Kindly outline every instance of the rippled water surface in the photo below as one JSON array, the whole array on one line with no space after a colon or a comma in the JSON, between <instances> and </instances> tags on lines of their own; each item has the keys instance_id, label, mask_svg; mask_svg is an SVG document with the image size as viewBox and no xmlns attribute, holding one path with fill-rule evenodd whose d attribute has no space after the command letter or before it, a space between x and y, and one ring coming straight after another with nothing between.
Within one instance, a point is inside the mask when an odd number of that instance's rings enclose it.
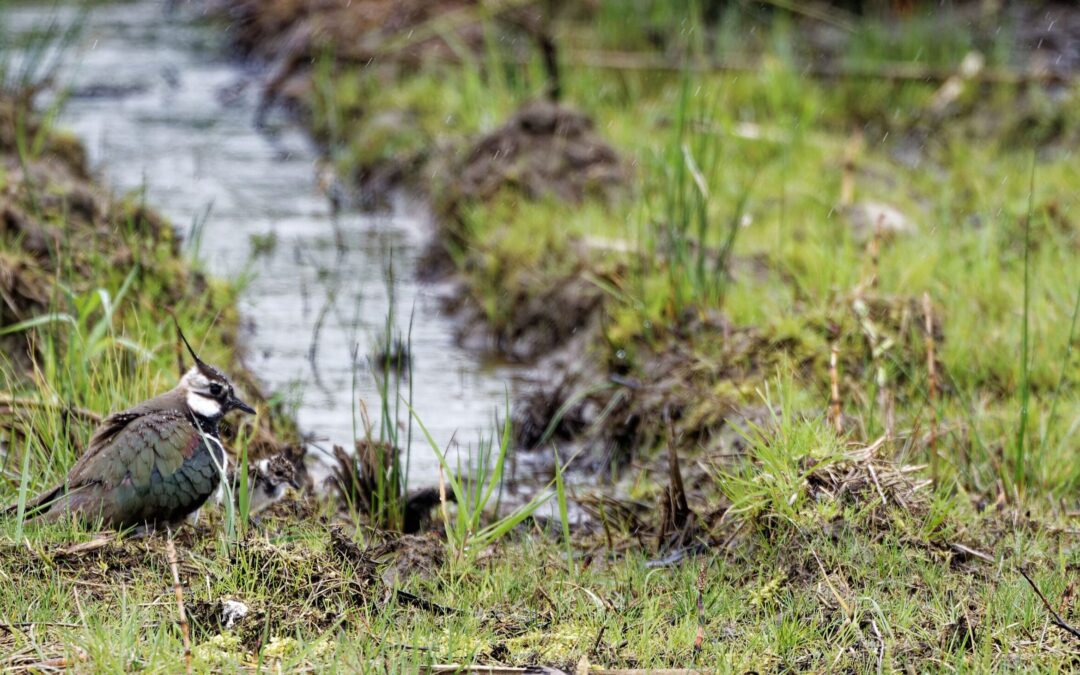
<instances>
[{"instance_id":1,"label":"rippled water surface","mask_svg":"<svg viewBox=\"0 0 1080 675\"><path fill-rule=\"evenodd\" d=\"M170 14L164 2L140 1L120 4L94 4L76 44L65 57L59 79L72 90L59 122L84 140L93 165L116 192L145 189L147 202L170 218L186 236L198 222L198 254L214 275L248 279L240 308L251 326L244 336L249 365L268 386L299 398L298 418L303 430L325 440L318 445L352 444L355 400L362 399L376 421L381 403L368 361L385 329L392 295L398 332L407 333L412 315L413 399L415 409L440 445L474 443L479 433L490 436L495 411L503 409L511 372L485 363L455 345L450 320L441 313L436 288L416 281L417 266L427 230L425 207L399 196L388 214L346 212L334 217L319 184L319 155L302 131L280 119L262 132L254 124L259 75L224 56L220 30L204 25L183 6ZM62 24L79 16L73 8L41 4L0 7L5 31L32 31L56 19ZM430 482L438 476L437 460L429 448L414 444L411 475L413 482ZM268 251L255 257L253 242L263 242ZM393 259L393 283L386 282Z\"/></svg>"}]
</instances>

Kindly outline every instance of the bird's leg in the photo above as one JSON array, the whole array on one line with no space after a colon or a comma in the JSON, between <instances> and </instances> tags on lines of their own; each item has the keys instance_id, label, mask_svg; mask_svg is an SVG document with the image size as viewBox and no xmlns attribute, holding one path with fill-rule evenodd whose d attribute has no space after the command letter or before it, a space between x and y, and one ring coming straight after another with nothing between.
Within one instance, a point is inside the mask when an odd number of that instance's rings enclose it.
<instances>
[{"instance_id":1,"label":"bird's leg","mask_svg":"<svg viewBox=\"0 0 1080 675\"><path fill-rule=\"evenodd\" d=\"M125 538L133 540L140 540L152 536L156 530L156 524L147 522L137 526L135 526Z\"/></svg>"}]
</instances>

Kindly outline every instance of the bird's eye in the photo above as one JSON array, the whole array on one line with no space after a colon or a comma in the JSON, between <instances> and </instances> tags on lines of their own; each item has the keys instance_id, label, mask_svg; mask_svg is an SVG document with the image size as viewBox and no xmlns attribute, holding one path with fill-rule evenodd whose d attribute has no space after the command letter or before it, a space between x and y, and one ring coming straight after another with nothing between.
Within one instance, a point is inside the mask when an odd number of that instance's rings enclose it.
<instances>
[{"instance_id":1,"label":"bird's eye","mask_svg":"<svg viewBox=\"0 0 1080 675\"><path fill-rule=\"evenodd\" d=\"M221 385L217 383L211 383L209 387L209 393L214 397L218 397L222 395L223 389Z\"/></svg>"}]
</instances>

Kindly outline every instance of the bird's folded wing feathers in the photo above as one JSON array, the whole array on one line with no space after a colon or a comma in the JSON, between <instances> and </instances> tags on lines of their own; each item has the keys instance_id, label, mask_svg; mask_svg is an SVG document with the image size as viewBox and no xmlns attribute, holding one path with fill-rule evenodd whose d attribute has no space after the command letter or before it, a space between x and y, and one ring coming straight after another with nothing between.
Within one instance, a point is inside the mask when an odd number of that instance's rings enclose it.
<instances>
[{"instance_id":1,"label":"bird's folded wing feathers","mask_svg":"<svg viewBox=\"0 0 1080 675\"><path fill-rule=\"evenodd\" d=\"M148 485L155 469L164 478L176 472L198 447L201 438L183 413L177 410L147 410L145 405L110 415L95 433L87 449L72 467L65 482L50 489L27 501L25 512L28 516L44 510L63 495L70 495L93 484L114 487L127 478L136 486ZM7 517L17 514L18 506L17 502L0 510L0 515Z\"/></svg>"},{"instance_id":2,"label":"bird's folded wing feathers","mask_svg":"<svg viewBox=\"0 0 1080 675\"><path fill-rule=\"evenodd\" d=\"M127 478L136 486L148 486L155 470L163 477L172 476L200 445L201 437L184 414L174 411L155 411L130 419L119 429L111 433L105 446L92 443L91 449L71 471L69 482L73 487L89 481L99 482L107 487L114 487Z\"/></svg>"}]
</instances>

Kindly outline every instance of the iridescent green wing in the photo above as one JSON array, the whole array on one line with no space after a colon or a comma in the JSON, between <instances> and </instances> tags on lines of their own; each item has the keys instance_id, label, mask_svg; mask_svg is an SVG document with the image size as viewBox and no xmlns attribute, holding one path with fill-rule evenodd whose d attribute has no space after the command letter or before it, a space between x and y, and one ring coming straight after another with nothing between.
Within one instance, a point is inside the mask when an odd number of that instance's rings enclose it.
<instances>
[{"instance_id":1,"label":"iridescent green wing","mask_svg":"<svg viewBox=\"0 0 1080 675\"><path fill-rule=\"evenodd\" d=\"M101 433L97 434L88 451L70 471L68 483L70 487L77 487L85 483L96 483L108 488L115 488L127 483L140 487L149 485L154 468L171 475L181 466L185 457L190 457L198 446L199 439L193 426L181 413L170 411L159 411L138 416L112 427L107 435Z\"/></svg>"},{"instance_id":2,"label":"iridescent green wing","mask_svg":"<svg viewBox=\"0 0 1080 675\"><path fill-rule=\"evenodd\" d=\"M172 520L198 508L217 488L219 472L204 442L204 438L184 414L174 411L157 411L137 417L112 434L104 444L98 445L72 471L69 478L69 490L85 484L96 484L100 489L95 491L103 503L98 507L107 520L115 524L135 524L147 521Z\"/></svg>"}]
</instances>

